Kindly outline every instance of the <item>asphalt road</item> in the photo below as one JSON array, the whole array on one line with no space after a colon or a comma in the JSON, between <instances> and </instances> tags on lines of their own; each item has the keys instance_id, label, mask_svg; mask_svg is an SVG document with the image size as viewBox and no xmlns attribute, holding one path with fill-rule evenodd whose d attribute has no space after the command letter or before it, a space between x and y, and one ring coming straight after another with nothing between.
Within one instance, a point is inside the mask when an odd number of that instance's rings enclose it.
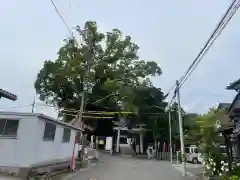
<instances>
[{"instance_id":1,"label":"asphalt road","mask_svg":"<svg viewBox=\"0 0 240 180\"><path fill-rule=\"evenodd\" d=\"M100 157L100 161L97 165L90 168L82 171L78 171L65 178L65 180L80 180L78 179L85 180L186 180L189 178L182 177L180 172L169 163L170 162L152 160L140 159L136 159L129 157L116 157L102 154L98 156Z\"/></svg>"},{"instance_id":2,"label":"asphalt road","mask_svg":"<svg viewBox=\"0 0 240 180\"><path fill-rule=\"evenodd\" d=\"M195 176L201 174L204 170L203 165L199 164L195 164L187 163L186 165L186 169L187 173L193 175L191 176ZM182 165L180 164L174 164L173 166L180 172L182 172Z\"/></svg>"}]
</instances>

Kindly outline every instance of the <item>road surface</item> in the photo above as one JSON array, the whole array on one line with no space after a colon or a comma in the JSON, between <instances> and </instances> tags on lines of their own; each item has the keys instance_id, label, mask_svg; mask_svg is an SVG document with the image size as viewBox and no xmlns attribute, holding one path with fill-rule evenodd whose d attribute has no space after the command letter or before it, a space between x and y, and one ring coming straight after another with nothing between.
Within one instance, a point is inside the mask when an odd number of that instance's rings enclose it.
<instances>
[{"instance_id":1,"label":"road surface","mask_svg":"<svg viewBox=\"0 0 240 180\"><path fill-rule=\"evenodd\" d=\"M168 162L163 161L136 159L129 157L120 157L112 156L101 154L100 157L100 161L97 165L83 171L78 171L65 178L65 180L80 180L78 179L85 180L188 180L188 178L180 176L182 174Z\"/></svg>"},{"instance_id":2,"label":"road surface","mask_svg":"<svg viewBox=\"0 0 240 180\"><path fill-rule=\"evenodd\" d=\"M204 171L203 165L199 164L196 164L186 163L186 170L188 174L192 176L196 176L200 174ZM173 164L173 165L177 170L181 172L182 170L182 165L180 164Z\"/></svg>"}]
</instances>

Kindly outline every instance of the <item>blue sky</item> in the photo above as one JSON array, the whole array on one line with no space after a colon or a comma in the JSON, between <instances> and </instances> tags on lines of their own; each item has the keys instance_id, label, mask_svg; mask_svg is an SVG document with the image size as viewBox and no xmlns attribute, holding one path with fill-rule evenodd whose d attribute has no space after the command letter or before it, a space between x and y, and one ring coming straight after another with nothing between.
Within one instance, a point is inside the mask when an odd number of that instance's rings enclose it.
<instances>
[{"instance_id":1,"label":"blue sky","mask_svg":"<svg viewBox=\"0 0 240 180\"><path fill-rule=\"evenodd\" d=\"M163 75L159 77L153 78L154 84L166 91L172 86L176 79L180 77L196 56L219 20L226 10L231 1L227 0L222 1L216 0L207 1L207 0L196 1L190 0L180 1L150 0L126 1L104 0L100 1L94 0L85 1L75 0L54 0L71 27L78 25L83 26L84 22L88 20L94 20L98 23L100 30L104 32L116 28L120 29L125 35L130 35L135 42L140 46L140 57L145 60L153 60L159 63L163 71ZM68 36L68 32L59 18L56 14L49 0L34 1L30 0L10 0L1 2L0 9L0 52L1 56L0 77L1 80L0 87L18 95L19 99L15 102L2 99L0 105L0 110L31 112L30 106L20 107L17 106L31 104L35 94L34 83L37 73L43 65L44 60L54 59L63 39ZM240 65L239 57L240 37L239 24L238 20L240 16L238 12L233 19L216 42L213 47L181 90L181 99L183 106L187 111L202 113L212 106L216 106L218 102L231 102L235 93L224 89L230 82L239 78L238 65ZM36 111L45 113L52 116L55 116L54 110L47 108L37 106Z\"/></svg>"}]
</instances>

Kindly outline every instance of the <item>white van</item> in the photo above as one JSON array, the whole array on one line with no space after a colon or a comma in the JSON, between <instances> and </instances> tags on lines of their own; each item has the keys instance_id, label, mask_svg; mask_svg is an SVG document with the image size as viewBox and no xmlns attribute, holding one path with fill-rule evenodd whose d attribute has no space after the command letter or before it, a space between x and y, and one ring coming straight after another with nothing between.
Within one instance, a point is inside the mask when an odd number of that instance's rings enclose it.
<instances>
[{"instance_id":1,"label":"white van","mask_svg":"<svg viewBox=\"0 0 240 180\"><path fill-rule=\"evenodd\" d=\"M186 159L188 162L192 162L194 164L201 163L203 159L201 153L199 153L198 148L197 146L193 145L192 145L188 147L185 147L185 155Z\"/></svg>"}]
</instances>

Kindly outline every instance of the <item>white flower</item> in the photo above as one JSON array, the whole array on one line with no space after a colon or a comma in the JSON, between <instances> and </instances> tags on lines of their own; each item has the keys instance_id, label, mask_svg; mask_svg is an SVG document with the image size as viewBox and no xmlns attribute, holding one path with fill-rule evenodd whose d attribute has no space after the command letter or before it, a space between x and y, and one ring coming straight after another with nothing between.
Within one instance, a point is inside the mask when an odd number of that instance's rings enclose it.
<instances>
[{"instance_id":1,"label":"white flower","mask_svg":"<svg viewBox=\"0 0 240 180\"><path fill-rule=\"evenodd\" d=\"M219 172L219 176L222 176L224 174L220 173Z\"/></svg>"},{"instance_id":2,"label":"white flower","mask_svg":"<svg viewBox=\"0 0 240 180\"><path fill-rule=\"evenodd\" d=\"M206 162L204 161L201 163L204 165L206 165Z\"/></svg>"},{"instance_id":3,"label":"white flower","mask_svg":"<svg viewBox=\"0 0 240 180\"><path fill-rule=\"evenodd\" d=\"M213 168L213 171L216 171L216 168Z\"/></svg>"},{"instance_id":4,"label":"white flower","mask_svg":"<svg viewBox=\"0 0 240 180\"><path fill-rule=\"evenodd\" d=\"M213 165L216 166L216 163L214 161Z\"/></svg>"},{"instance_id":5,"label":"white flower","mask_svg":"<svg viewBox=\"0 0 240 180\"><path fill-rule=\"evenodd\" d=\"M230 170L227 168L224 170L227 172Z\"/></svg>"},{"instance_id":6,"label":"white flower","mask_svg":"<svg viewBox=\"0 0 240 180\"><path fill-rule=\"evenodd\" d=\"M205 167L209 170L211 168L209 164Z\"/></svg>"},{"instance_id":7,"label":"white flower","mask_svg":"<svg viewBox=\"0 0 240 180\"><path fill-rule=\"evenodd\" d=\"M228 166L228 163L224 163L225 166Z\"/></svg>"},{"instance_id":8,"label":"white flower","mask_svg":"<svg viewBox=\"0 0 240 180\"><path fill-rule=\"evenodd\" d=\"M224 164L224 161L221 161L221 164Z\"/></svg>"},{"instance_id":9,"label":"white flower","mask_svg":"<svg viewBox=\"0 0 240 180\"><path fill-rule=\"evenodd\" d=\"M240 166L240 163L237 163L237 166Z\"/></svg>"},{"instance_id":10,"label":"white flower","mask_svg":"<svg viewBox=\"0 0 240 180\"><path fill-rule=\"evenodd\" d=\"M221 170L224 171L224 166L223 167L222 165Z\"/></svg>"}]
</instances>

